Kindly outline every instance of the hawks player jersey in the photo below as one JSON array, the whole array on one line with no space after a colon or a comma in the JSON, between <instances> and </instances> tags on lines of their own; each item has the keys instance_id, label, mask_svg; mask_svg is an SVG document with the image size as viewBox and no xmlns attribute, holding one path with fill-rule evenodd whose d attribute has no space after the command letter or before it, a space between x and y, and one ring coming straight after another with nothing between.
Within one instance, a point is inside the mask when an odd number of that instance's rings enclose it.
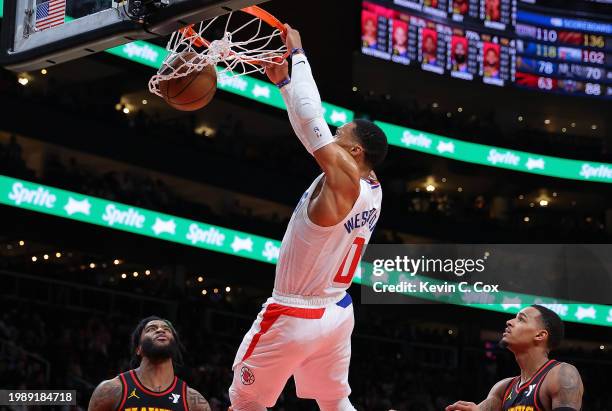
<instances>
[{"instance_id":1,"label":"hawks player jersey","mask_svg":"<svg viewBox=\"0 0 612 411\"><path fill-rule=\"evenodd\" d=\"M313 193L325 174L321 174L314 181L301 198L292 216L282 241L276 272L274 291L276 295L291 296L309 296L332 297L340 294L350 286L364 249L368 242L379 218L382 198L381 184L373 177L360 180L360 194L353 207L344 219L336 225L328 227L322 227L313 223L308 216L308 207Z\"/></svg>"},{"instance_id":2,"label":"hawks player jersey","mask_svg":"<svg viewBox=\"0 0 612 411\"><path fill-rule=\"evenodd\" d=\"M550 360L540 368L529 381L520 386L520 376L513 378L508 386L504 395L504 399L502 406L502 411L539 411L545 409L539 398L539 389L546 376L551 369L560 364L560 362L554 360Z\"/></svg>"},{"instance_id":3,"label":"hawks player jersey","mask_svg":"<svg viewBox=\"0 0 612 411\"><path fill-rule=\"evenodd\" d=\"M134 369L119 375L122 385L123 390L122 399L117 411L189 411L186 398L187 390L187 384L175 376L172 384L166 390L159 392L154 392L147 389L139 380Z\"/></svg>"}]
</instances>

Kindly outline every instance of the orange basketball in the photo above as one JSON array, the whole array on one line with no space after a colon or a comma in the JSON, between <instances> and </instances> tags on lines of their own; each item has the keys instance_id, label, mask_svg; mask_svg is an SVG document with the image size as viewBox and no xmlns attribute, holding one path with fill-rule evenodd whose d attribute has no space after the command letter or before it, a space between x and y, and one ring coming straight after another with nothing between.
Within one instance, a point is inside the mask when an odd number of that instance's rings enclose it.
<instances>
[{"instance_id":1,"label":"orange basketball","mask_svg":"<svg viewBox=\"0 0 612 411\"><path fill-rule=\"evenodd\" d=\"M178 110L185 111L193 111L201 109L211 101L217 89L217 76L214 66L206 66L201 72L194 71L184 76L167 80L160 81L159 85L160 91L164 99L169 105ZM169 64L174 68L178 68L183 62L179 57ZM189 61L196 56L196 53L186 53L183 57L184 60ZM184 69L179 69L179 72Z\"/></svg>"}]
</instances>

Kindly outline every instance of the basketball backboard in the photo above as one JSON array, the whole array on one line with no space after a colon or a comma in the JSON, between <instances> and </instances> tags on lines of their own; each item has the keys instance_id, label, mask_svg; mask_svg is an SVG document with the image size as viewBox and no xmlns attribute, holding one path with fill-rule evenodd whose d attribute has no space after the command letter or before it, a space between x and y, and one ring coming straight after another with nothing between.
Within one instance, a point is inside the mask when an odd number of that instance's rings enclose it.
<instances>
[{"instance_id":1,"label":"basketball backboard","mask_svg":"<svg viewBox=\"0 0 612 411\"><path fill-rule=\"evenodd\" d=\"M40 69L88 55L134 41L169 35L179 28L251 5L261 3L266 0L4 0L3 19L0 41L0 64L8 69L19 72Z\"/></svg>"}]
</instances>

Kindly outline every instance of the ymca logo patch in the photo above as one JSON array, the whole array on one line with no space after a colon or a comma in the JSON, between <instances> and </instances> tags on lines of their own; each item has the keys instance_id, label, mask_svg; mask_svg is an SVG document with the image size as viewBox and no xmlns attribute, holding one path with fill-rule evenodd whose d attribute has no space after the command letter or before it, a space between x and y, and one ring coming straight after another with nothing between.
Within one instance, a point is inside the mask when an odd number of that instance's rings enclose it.
<instances>
[{"instance_id":1,"label":"ymca logo patch","mask_svg":"<svg viewBox=\"0 0 612 411\"><path fill-rule=\"evenodd\" d=\"M175 404L177 404L181 396L182 395L172 393L170 398L169 396L168 398Z\"/></svg>"},{"instance_id":2,"label":"ymca logo patch","mask_svg":"<svg viewBox=\"0 0 612 411\"><path fill-rule=\"evenodd\" d=\"M244 365L241 369L240 373L241 381L244 385L250 385L254 383L255 381L255 377L253 373L250 369L245 366Z\"/></svg>"}]
</instances>

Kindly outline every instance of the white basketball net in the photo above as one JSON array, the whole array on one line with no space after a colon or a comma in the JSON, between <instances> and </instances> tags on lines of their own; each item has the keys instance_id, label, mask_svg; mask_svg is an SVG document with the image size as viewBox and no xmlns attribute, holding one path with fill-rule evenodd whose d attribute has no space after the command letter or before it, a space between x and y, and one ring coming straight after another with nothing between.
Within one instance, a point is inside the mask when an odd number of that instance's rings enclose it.
<instances>
[{"instance_id":1,"label":"white basketball net","mask_svg":"<svg viewBox=\"0 0 612 411\"><path fill-rule=\"evenodd\" d=\"M234 11L226 15L216 17L208 21L192 25L193 31L180 30L173 33L166 47L169 53L156 75L152 77L149 83L149 91L163 98L160 88L160 82L185 76L195 71L200 72L207 66L216 66L223 63L224 67L216 70L219 76L236 77L252 73L257 71L263 73L265 68L260 63L282 64L282 57L287 50L280 37L281 31L277 28L270 26L259 18L255 17L230 32L230 24ZM213 24L221 21L227 17L223 37L210 41ZM272 33L266 35L265 30ZM241 38L239 42L235 37Z\"/></svg>"}]
</instances>

